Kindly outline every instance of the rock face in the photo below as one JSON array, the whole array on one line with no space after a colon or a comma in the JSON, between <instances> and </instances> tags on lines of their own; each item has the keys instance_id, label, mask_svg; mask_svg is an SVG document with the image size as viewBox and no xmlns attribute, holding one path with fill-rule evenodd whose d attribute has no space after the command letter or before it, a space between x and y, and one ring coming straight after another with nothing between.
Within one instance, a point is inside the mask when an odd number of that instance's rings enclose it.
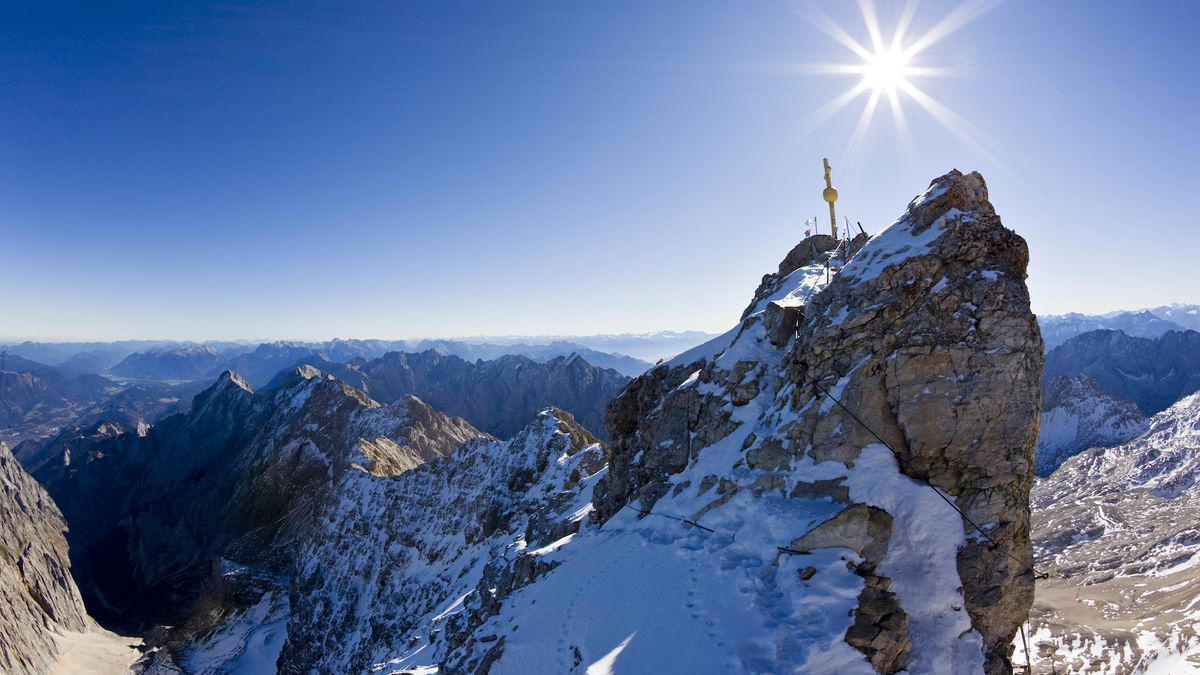
<instances>
[{"instance_id":1,"label":"rock face","mask_svg":"<svg viewBox=\"0 0 1200 675\"><path fill-rule=\"evenodd\" d=\"M1132 337L1118 331L1098 330L1079 335L1050 351L1046 358L1045 377L1084 375L1092 379L1101 390L1114 397L1132 402L1147 416L1163 411L1182 398L1200 389L1200 333L1193 331L1169 331L1155 339Z\"/></svg>"},{"instance_id":2,"label":"rock face","mask_svg":"<svg viewBox=\"0 0 1200 675\"><path fill-rule=\"evenodd\" d=\"M87 630L87 616L78 590L71 576L65 533L66 524L60 512L46 493L21 467L4 444L0 442L0 671L16 675L49 673L58 650L52 634L64 631L81 632Z\"/></svg>"},{"instance_id":3,"label":"rock face","mask_svg":"<svg viewBox=\"0 0 1200 675\"><path fill-rule=\"evenodd\" d=\"M341 366L329 366L331 373L381 401L392 401L408 395L416 396L444 413L462 417L481 429L502 438L517 434L540 410L551 406L561 408L599 436L604 437L602 414L609 401L628 383L629 378L613 370L597 368L578 356L557 357L542 364L524 356L508 355L489 361L469 361L430 350L419 353L392 352L372 361L357 361Z\"/></svg>"},{"instance_id":4,"label":"rock face","mask_svg":"<svg viewBox=\"0 0 1200 675\"><path fill-rule=\"evenodd\" d=\"M394 475L446 454L463 441L483 435L464 421L440 415L412 397L387 407L310 367L292 372L277 388L254 393L241 378L229 372L195 398L190 414L172 416L147 431L110 436L99 434L64 442L61 460L40 465L37 476L57 499L71 526L71 553L83 593L95 615L111 620L173 622L186 616L219 559L266 570L286 568L295 545L338 476L356 466L379 475Z\"/></svg>"},{"instance_id":5,"label":"rock face","mask_svg":"<svg viewBox=\"0 0 1200 675\"><path fill-rule=\"evenodd\" d=\"M416 638L427 651L451 655L448 672L479 672L499 643L484 642L478 653L456 647L495 611L502 599L550 566L522 549L537 549L576 532L587 513L588 487L605 462L597 440L561 410L545 411L509 442L478 440L463 445L448 457L395 477L381 478L362 472L346 472L335 490L339 497L320 517L317 530L295 559L287 642L280 659L280 673L363 672L412 646Z\"/></svg>"},{"instance_id":6,"label":"rock face","mask_svg":"<svg viewBox=\"0 0 1200 675\"><path fill-rule=\"evenodd\" d=\"M701 491L720 485L711 502L691 517L697 519L743 492L780 497L824 497L851 509L858 503L883 509L897 521L882 560L862 554L859 569L863 578L900 577L913 569L897 539L911 534L912 507L856 487L860 468L889 461L925 495L945 494L995 542L994 546L951 510L948 556L966 616L935 612L911 579L894 578L892 586L910 628L893 612L874 612L882 620L855 627L854 642L880 671L911 670L1008 672L1011 639L1027 615L1033 589L1028 500L1038 422L1043 347L1024 283L1028 253L1024 241L999 223L980 175L952 172L934 181L895 224L869 241L842 267L842 252L820 237L802 242L764 282L738 328L707 345L682 355L634 381L607 411L614 445L609 473L595 491L598 516L612 517L629 498L648 511L682 484L680 476L709 448L736 440L743 459L700 481ZM964 639L947 642L927 632L932 625L959 626ZM764 397L770 402L759 410L750 404ZM836 271L827 285L826 262Z\"/></svg>"},{"instance_id":7,"label":"rock face","mask_svg":"<svg viewBox=\"0 0 1200 675\"><path fill-rule=\"evenodd\" d=\"M1100 389L1093 380L1085 376L1068 377L1056 376L1043 383L1043 405L1034 472L1042 476L1049 475L1068 458L1092 447L1109 447L1123 443L1138 436L1148 428L1148 421L1133 403L1113 397Z\"/></svg>"},{"instance_id":8,"label":"rock face","mask_svg":"<svg viewBox=\"0 0 1200 675\"><path fill-rule=\"evenodd\" d=\"M1118 447L1091 449L1067 460L1053 475L1034 486L1034 545L1050 576L1040 582L1030 624L1035 673L1090 672L1118 675L1151 672L1192 673L1200 666L1200 496L1200 394L1193 394L1151 419L1146 433Z\"/></svg>"}]
</instances>

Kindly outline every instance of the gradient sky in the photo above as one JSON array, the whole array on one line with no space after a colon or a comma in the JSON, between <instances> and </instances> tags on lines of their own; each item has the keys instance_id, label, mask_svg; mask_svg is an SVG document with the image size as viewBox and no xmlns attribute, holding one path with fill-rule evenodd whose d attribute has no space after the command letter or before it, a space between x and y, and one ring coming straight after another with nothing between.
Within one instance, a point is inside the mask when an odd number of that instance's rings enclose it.
<instances>
[{"instance_id":1,"label":"gradient sky","mask_svg":"<svg viewBox=\"0 0 1200 675\"><path fill-rule=\"evenodd\" d=\"M983 172L1003 222L1030 240L1033 305L1037 313L1094 312L1200 300L1198 206L1200 191L1200 3L1188 0L1141 3L1070 0L1001 2L917 56L915 66L954 66L956 77L914 81L973 127L968 142L906 98L907 140L882 108L856 153L847 151L865 96L825 123L812 124L811 113L853 85L857 77L811 73L801 65L858 60L812 23L811 5L781 1L454 2L445 0L315 3L53 2L3 2L0 18L0 339L416 337L500 334L577 334L684 329L723 330L734 323L756 286L801 236L805 218L821 214L821 157L831 157L841 212L873 232L892 222L932 178L954 167ZM861 14L852 2L815 5L860 42L870 44ZM962 4L925 1L917 9L909 34L916 38ZM888 37L904 5L879 3L880 21Z\"/></svg>"}]
</instances>

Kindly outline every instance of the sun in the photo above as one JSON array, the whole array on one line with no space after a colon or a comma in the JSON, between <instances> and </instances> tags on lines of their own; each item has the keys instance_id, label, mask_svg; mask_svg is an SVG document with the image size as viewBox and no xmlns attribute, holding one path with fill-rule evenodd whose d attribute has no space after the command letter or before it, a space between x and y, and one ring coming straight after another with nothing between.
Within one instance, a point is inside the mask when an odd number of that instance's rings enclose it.
<instances>
[{"instance_id":1,"label":"sun","mask_svg":"<svg viewBox=\"0 0 1200 675\"><path fill-rule=\"evenodd\" d=\"M846 159L851 162L863 142L882 100L886 98L896 127L896 135L908 146L912 142L902 101L912 101L938 121L946 129L982 156L994 160L993 154L978 140L979 136L969 123L927 93L918 82L924 79L963 74L960 69L926 64L917 65L916 61L928 48L962 27L997 4L999 0L969 0L943 16L929 30L910 40L909 31L917 6L915 0L909 0L900 15L889 39L885 40L872 0L859 0L859 6L868 37L869 48L814 6L805 13L805 18L857 57L857 62L816 64L800 67L803 71L825 74L857 76L857 82L842 94L819 108L809 116L809 122L815 126L833 117L858 97L866 95L866 101L846 151Z\"/></svg>"},{"instance_id":2,"label":"sun","mask_svg":"<svg viewBox=\"0 0 1200 675\"><path fill-rule=\"evenodd\" d=\"M873 53L863 66L863 82L875 90L881 90L891 91L906 84L910 69L909 65L911 58L901 49L888 49Z\"/></svg>"}]
</instances>

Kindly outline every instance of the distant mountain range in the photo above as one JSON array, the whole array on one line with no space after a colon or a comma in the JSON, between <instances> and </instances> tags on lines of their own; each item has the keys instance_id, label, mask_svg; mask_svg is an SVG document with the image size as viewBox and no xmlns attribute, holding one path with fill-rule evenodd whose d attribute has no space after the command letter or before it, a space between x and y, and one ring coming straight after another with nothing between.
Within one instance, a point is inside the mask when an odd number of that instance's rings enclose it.
<instances>
[{"instance_id":1,"label":"distant mountain range","mask_svg":"<svg viewBox=\"0 0 1200 675\"><path fill-rule=\"evenodd\" d=\"M1061 315L1048 315L1038 317L1046 350L1051 349L1082 333L1100 329L1117 330L1133 337L1156 338L1169 331L1200 330L1200 305L1186 305L1177 304L1136 311L1120 311L1097 315L1073 313Z\"/></svg>"},{"instance_id":2,"label":"distant mountain range","mask_svg":"<svg viewBox=\"0 0 1200 675\"><path fill-rule=\"evenodd\" d=\"M378 340L338 339L322 342L277 341L257 344L225 342L192 343L156 341L131 341L108 343L47 343L29 342L0 346L1 351L46 365L83 373L111 375L117 378L160 381L210 381L226 369L236 372L253 384L263 385L279 371L305 358L319 356L335 363L377 358L389 352L421 352L431 350L469 360L493 360L506 355L520 355L541 362L576 353L598 367L610 368L632 378L647 370L655 360L686 350L711 338L711 334L696 332L665 332L642 335L614 335L567 338L482 338L478 341L435 339L405 340Z\"/></svg>"}]
</instances>

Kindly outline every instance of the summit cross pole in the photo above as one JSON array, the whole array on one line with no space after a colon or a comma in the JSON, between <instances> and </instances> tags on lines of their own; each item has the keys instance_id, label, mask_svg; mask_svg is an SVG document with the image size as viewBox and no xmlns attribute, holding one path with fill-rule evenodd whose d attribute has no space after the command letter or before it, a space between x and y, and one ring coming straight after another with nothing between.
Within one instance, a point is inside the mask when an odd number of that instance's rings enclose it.
<instances>
[{"instance_id":1,"label":"summit cross pole","mask_svg":"<svg viewBox=\"0 0 1200 675\"><path fill-rule=\"evenodd\" d=\"M838 231L834 204L838 197L837 190L832 186L830 173L831 169L828 158L823 158L824 170L824 178L826 186L823 192L823 199L828 203L831 223L831 234L836 241L838 235Z\"/></svg>"}]
</instances>

